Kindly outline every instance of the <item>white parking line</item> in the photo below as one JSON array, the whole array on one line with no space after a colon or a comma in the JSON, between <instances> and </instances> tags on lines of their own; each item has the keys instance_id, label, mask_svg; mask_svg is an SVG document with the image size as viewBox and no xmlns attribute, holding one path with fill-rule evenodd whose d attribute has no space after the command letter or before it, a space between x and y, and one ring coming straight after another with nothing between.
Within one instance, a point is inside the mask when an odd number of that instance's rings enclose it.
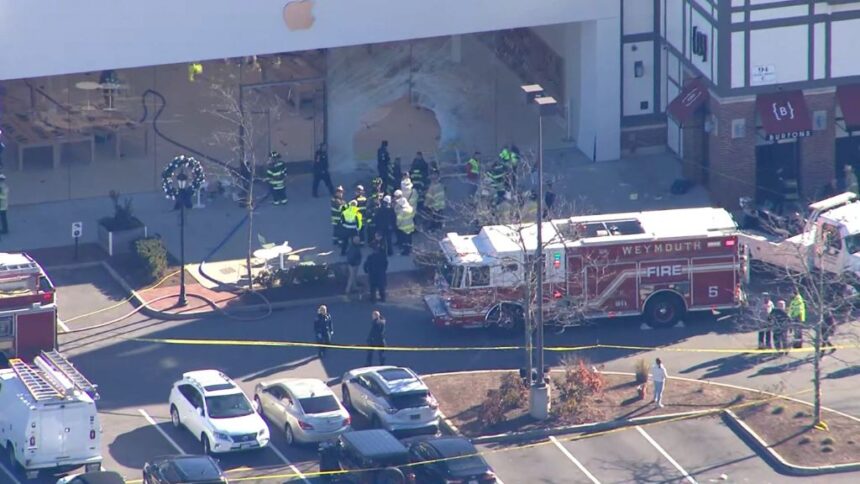
<instances>
[{"instance_id":1,"label":"white parking line","mask_svg":"<svg viewBox=\"0 0 860 484\"><path fill-rule=\"evenodd\" d=\"M70 330L68 326L59 318L57 318L57 323L64 332L69 332Z\"/></svg>"},{"instance_id":2,"label":"white parking line","mask_svg":"<svg viewBox=\"0 0 860 484\"><path fill-rule=\"evenodd\" d=\"M168 435L159 427L157 423L146 411L142 409L138 409L138 411L160 434L182 455L186 455L186 452Z\"/></svg>"},{"instance_id":3,"label":"white parking line","mask_svg":"<svg viewBox=\"0 0 860 484\"><path fill-rule=\"evenodd\" d=\"M600 484L600 481L583 466L558 440L555 436L550 436L549 439L564 455L580 469L585 476L589 478L592 483L596 484Z\"/></svg>"},{"instance_id":4,"label":"white parking line","mask_svg":"<svg viewBox=\"0 0 860 484\"><path fill-rule=\"evenodd\" d=\"M310 484L310 482L299 469L292 464L274 445L271 441L268 446L288 467L306 483Z\"/></svg>"},{"instance_id":5,"label":"white parking line","mask_svg":"<svg viewBox=\"0 0 860 484\"><path fill-rule=\"evenodd\" d=\"M637 431L659 452L684 476L686 480L692 484L697 484L697 481L691 476L646 432L640 426L636 426Z\"/></svg>"},{"instance_id":6,"label":"white parking line","mask_svg":"<svg viewBox=\"0 0 860 484\"><path fill-rule=\"evenodd\" d=\"M16 478L3 464L0 464L0 470L2 470L5 475L9 478L11 483L17 484L21 484L21 481Z\"/></svg>"}]
</instances>

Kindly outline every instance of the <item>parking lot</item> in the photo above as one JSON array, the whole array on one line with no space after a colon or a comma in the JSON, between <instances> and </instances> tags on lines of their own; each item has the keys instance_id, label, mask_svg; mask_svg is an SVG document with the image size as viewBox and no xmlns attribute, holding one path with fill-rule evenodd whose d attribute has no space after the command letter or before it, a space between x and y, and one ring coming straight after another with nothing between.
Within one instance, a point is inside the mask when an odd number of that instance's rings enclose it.
<instances>
[{"instance_id":1,"label":"parking lot","mask_svg":"<svg viewBox=\"0 0 860 484\"><path fill-rule=\"evenodd\" d=\"M104 468L117 471L132 482L139 481L144 463L162 454L201 453L201 446L187 431L171 426L167 401L171 384L186 371L216 367L230 376L250 395L256 383L283 377L319 378L339 391L339 375L364 364L364 351L333 350L321 361L313 349L296 347L185 346L132 340L136 337L312 341L311 319L317 308L306 306L278 312L253 322L222 317L184 321L157 321L138 314L106 327L61 335L60 348L86 376L99 385ZM788 482L793 480L777 473L717 419L697 419L633 428L577 440L580 436L567 436L526 446L480 446L504 483L675 482L721 482L724 475L731 482ZM218 460L231 478L239 482L315 482L318 457L315 447L285 445L281 431L272 428L272 443L267 449L220 456ZM61 318L73 332L129 313L133 306L122 302L123 292L97 271L79 270L51 273L60 288ZM578 329L561 335L549 335L550 344L571 345L602 341L642 345L644 334L652 346L682 344L720 347L744 344L748 336L725 334L717 324L641 333L637 321L613 326ZM388 337L390 345L437 346L463 345L464 335L434 329L419 301L401 299L379 306L389 320ZM521 360L518 352L441 352L391 352L387 362L410 367L419 373L517 367ZM372 305L334 303L328 306L335 319L335 343L362 344L366 337ZM718 370L730 376L732 359L691 354L672 354L670 371L693 377ZM845 380L828 380L828 396L855 405L857 397ZM631 355L614 350L589 353L596 363L628 360L607 369L630 369ZM515 340L472 331L467 335L470 346L516 344ZM803 376L769 374L755 377L758 385L795 378L802 385ZM837 475L808 479L804 482L854 482L857 476ZM6 465L0 468L0 482L25 483L22 475L11 476ZM113 307L109 311L88 315L94 308ZM738 377L746 378L756 370L754 366ZM38 483L56 482L47 476Z\"/></svg>"}]
</instances>

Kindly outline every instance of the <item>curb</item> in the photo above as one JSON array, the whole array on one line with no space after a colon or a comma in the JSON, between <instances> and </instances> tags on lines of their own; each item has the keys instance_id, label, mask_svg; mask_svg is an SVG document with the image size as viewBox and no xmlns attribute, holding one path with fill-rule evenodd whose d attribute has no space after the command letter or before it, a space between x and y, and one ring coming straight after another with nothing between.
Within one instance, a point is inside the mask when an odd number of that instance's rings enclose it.
<instances>
[{"instance_id":1,"label":"curb","mask_svg":"<svg viewBox=\"0 0 860 484\"><path fill-rule=\"evenodd\" d=\"M721 413L724 421L735 433L775 468L784 474L798 476L810 476L855 471L860 470L860 462L844 464L828 465L815 467L794 465L788 462L733 412L729 409L725 409Z\"/></svg>"}]
</instances>

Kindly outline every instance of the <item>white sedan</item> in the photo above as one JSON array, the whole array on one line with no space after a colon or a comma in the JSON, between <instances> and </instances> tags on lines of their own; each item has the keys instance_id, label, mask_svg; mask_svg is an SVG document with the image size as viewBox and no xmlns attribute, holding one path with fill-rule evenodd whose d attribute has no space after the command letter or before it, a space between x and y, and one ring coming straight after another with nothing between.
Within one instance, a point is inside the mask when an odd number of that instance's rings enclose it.
<instances>
[{"instance_id":1,"label":"white sedan","mask_svg":"<svg viewBox=\"0 0 860 484\"><path fill-rule=\"evenodd\" d=\"M283 430L287 444L291 446L294 442L309 443L333 439L350 428L351 420L349 413L326 384L317 379L295 378L288 378L270 382L263 382L256 385L254 399L259 412L269 420L269 422Z\"/></svg>"}]
</instances>

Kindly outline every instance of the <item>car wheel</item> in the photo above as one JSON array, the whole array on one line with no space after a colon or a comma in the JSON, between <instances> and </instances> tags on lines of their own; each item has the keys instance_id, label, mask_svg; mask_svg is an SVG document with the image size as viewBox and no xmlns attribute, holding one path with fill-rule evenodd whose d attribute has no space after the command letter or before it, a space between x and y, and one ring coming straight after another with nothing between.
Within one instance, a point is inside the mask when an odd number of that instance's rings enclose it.
<instances>
[{"instance_id":1,"label":"car wheel","mask_svg":"<svg viewBox=\"0 0 860 484\"><path fill-rule=\"evenodd\" d=\"M10 441L7 445L7 453L8 461L10 468L13 472L17 472L21 471L22 467L16 458L13 444Z\"/></svg>"},{"instance_id":2,"label":"car wheel","mask_svg":"<svg viewBox=\"0 0 860 484\"><path fill-rule=\"evenodd\" d=\"M292 430L289 424L286 424L284 429L284 433L285 441L286 445L291 446L295 443L295 438Z\"/></svg>"},{"instance_id":3,"label":"car wheel","mask_svg":"<svg viewBox=\"0 0 860 484\"><path fill-rule=\"evenodd\" d=\"M261 415L264 415L262 406L261 401L258 395L254 395L254 400L256 407L257 412Z\"/></svg>"},{"instance_id":4,"label":"car wheel","mask_svg":"<svg viewBox=\"0 0 860 484\"><path fill-rule=\"evenodd\" d=\"M377 475L375 482L379 484L405 484L405 477L403 473L400 469L391 467L380 470Z\"/></svg>"},{"instance_id":5,"label":"car wheel","mask_svg":"<svg viewBox=\"0 0 860 484\"><path fill-rule=\"evenodd\" d=\"M348 409L353 409L352 405L351 396L349 391L346 385L342 385L342 399L344 407Z\"/></svg>"},{"instance_id":6,"label":"car wheel","mask_svg":"<svg viewBox=\"0 0 860 484\"><path fill-rule=\"evenodd\" d=\"M661 294L655 296L648 303L645 310L648 325L654 328L669 328L676 325L683 315L684 311L684 305L682 300L678 296L671 294Z\"/></svg>"},{"instance_id":7,"label":"car wheel","mask_svg":"<svg viewBox=\"0 0 860 484\"><path fill-rule=\"evenodd\" d=\"M202 436L201 434L201 439L203 454L206 455L210 455L211 453L211 446L208 438L204 433Z\"/></svg>"},{"instance_id":8,"label":"car wheel","mask_svg":"<svg viewBox=\"0 0 860 484\"><path fill-rule=\"evenodd\" d=\"M171 405L170 409L170 413L172 425L176 428L180 428L182 425L179 414L177 408L173 405Z\"/></svg>"}]
</instances>

